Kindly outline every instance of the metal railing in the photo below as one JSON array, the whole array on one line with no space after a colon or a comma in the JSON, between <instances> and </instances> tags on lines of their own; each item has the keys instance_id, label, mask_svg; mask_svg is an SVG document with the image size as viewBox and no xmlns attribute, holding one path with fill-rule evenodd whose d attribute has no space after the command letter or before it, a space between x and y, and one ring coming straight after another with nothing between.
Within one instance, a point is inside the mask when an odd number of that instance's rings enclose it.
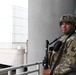
<instances>
[{"instance_id":1,"label":"metal railing","mask_svg":"<svg viewBox=\"0 0 76 75\"><path fill-rule=\"evenodd\" d=\"M32 66L36 66L36 69L28 71L29 70L25 71L21 71L23 72L13 74L14 75L27 75L31 73L37 72L38 74L39 75L40 75L40 64L42 64L42 60L41 62L38 62L29 64L23 65L25 64L13 67L11 67L0 69L0 75L1 75L1 73L7 72L7 75L12 75L13 69L14 70L21 69L27 67L27 68Z\"/></svg>"}]
</instances>

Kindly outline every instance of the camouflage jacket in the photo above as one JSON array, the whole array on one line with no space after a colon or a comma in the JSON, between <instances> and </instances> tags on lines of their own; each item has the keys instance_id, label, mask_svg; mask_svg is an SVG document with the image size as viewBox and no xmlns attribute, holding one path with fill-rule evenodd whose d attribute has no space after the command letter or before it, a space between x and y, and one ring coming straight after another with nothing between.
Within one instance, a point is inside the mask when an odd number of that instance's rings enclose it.
<instances>
[{"instance_id":1,"label":"camouflage jacket","mask_svg":"<svg viewBox=\"0 0 76 75\"><path fill-rule=\"evenodd\" d=\"M67 39L66 43L65 43L65 45L62 56L58 65L57 65L57 67L55 68L55 70L54 70L54 75L63 75L70 71L73 69L76 70L76 33L74 33L72 36ZM54 52L53 50L52 55L51 55L51 59L50 61L52 66L53 65L59 53L59 51L58 52ZM60 41L64 42L67 37L67 35L64 35L59 39ZM60 48L61 49L61 48ZM50 53L50 52L49 52ZM53 67L53 66L52 67Z\"/></svg>"}]
</instances>

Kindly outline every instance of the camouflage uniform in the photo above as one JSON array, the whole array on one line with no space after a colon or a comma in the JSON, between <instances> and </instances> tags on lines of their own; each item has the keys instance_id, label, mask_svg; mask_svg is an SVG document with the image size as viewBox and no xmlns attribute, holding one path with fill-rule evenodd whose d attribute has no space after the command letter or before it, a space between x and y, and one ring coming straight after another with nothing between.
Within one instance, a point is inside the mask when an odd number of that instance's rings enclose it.
<instances>
[{"instance_id":1,"label":"camouflage uniform","mask_svg":"<svg viewBox=\"0 0 76 75\"><path fill-rule=\"evenodd\" d=\"M75 33L69 38L68 39L65 45L62 57L61 58L59 65L55 68L54 75L63 75L72 70L72 69L76 70L76 33ZM64 42L67 36L68 35L63 35L65 36L62 36L59 40L63 42ZM54 61L55 61L57 57L59 52L55 52L57 53L54 53Z\"/></svg>"}]
</instances>

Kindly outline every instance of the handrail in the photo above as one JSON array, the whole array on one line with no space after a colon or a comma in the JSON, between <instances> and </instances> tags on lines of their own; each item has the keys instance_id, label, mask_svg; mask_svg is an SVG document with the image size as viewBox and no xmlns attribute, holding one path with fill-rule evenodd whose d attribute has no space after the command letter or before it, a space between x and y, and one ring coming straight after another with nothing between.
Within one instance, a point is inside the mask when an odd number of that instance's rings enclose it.
<instances>
[{"instance_id":1,"label":"handrail","mask_svg":"<svg viewBox=\"0 0 76 75\"><path fill-rule=\"evenodd\" d=\"M22 75L31 73L36 72L38 72L38 75L40 75L39 71L40 73L40 64L42 64L42 61L40 61L38 62L33 63L29 64L24 65L26 64L24 64L13 67L11 67L0 69L0 73L5 72L7 71L8 73L8 75L12 75L11 72L13 70L14 70L27 67L38 65L37 68L37 69L30 71L22 72L18 74L14 74L17 75Z\"/></svg>"}]
</instances>

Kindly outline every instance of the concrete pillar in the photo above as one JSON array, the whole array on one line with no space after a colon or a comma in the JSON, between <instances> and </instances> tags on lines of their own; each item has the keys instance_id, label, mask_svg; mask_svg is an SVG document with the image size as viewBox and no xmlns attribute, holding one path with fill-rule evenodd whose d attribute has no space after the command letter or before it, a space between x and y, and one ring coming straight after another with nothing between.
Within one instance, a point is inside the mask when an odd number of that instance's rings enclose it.
<instances>
[{"instance_id":1,"label":"concrete pillar","mask_svg":"<svg viewBox=\"0 0 76 75\"><path fill-rule=\"evenodd\" d=\"M29 8L28 16L29 14L28 19L29 28L28 26L29 29L28 32L29 30L28 35L29 33L28 38L28 63L38 61L43 60L43 58L45 54L45 48L46 40L49 40L50 42L54 40L56 38L62 34L62 33L59 27L59 20L61 16L62 15L68 13L74 13L74 0L28 0L29 5L28 8L29 6L28 10Z\"/></svg>"},{"instance_id":2,"label":"concrete pillar","mask_svg":"<svg viewBox=\"0 0 76 75\"><path fill-rule=\"evenodd\" d=\"M17 59L17 63L16 61L17 65L20 65L24 63L24 49L21 48L21 46L18 46L18 50ZM24 68L18 68L20 69L16 69L16 74L20 73L24 71Z\"/></svg>"}]
</instances>

